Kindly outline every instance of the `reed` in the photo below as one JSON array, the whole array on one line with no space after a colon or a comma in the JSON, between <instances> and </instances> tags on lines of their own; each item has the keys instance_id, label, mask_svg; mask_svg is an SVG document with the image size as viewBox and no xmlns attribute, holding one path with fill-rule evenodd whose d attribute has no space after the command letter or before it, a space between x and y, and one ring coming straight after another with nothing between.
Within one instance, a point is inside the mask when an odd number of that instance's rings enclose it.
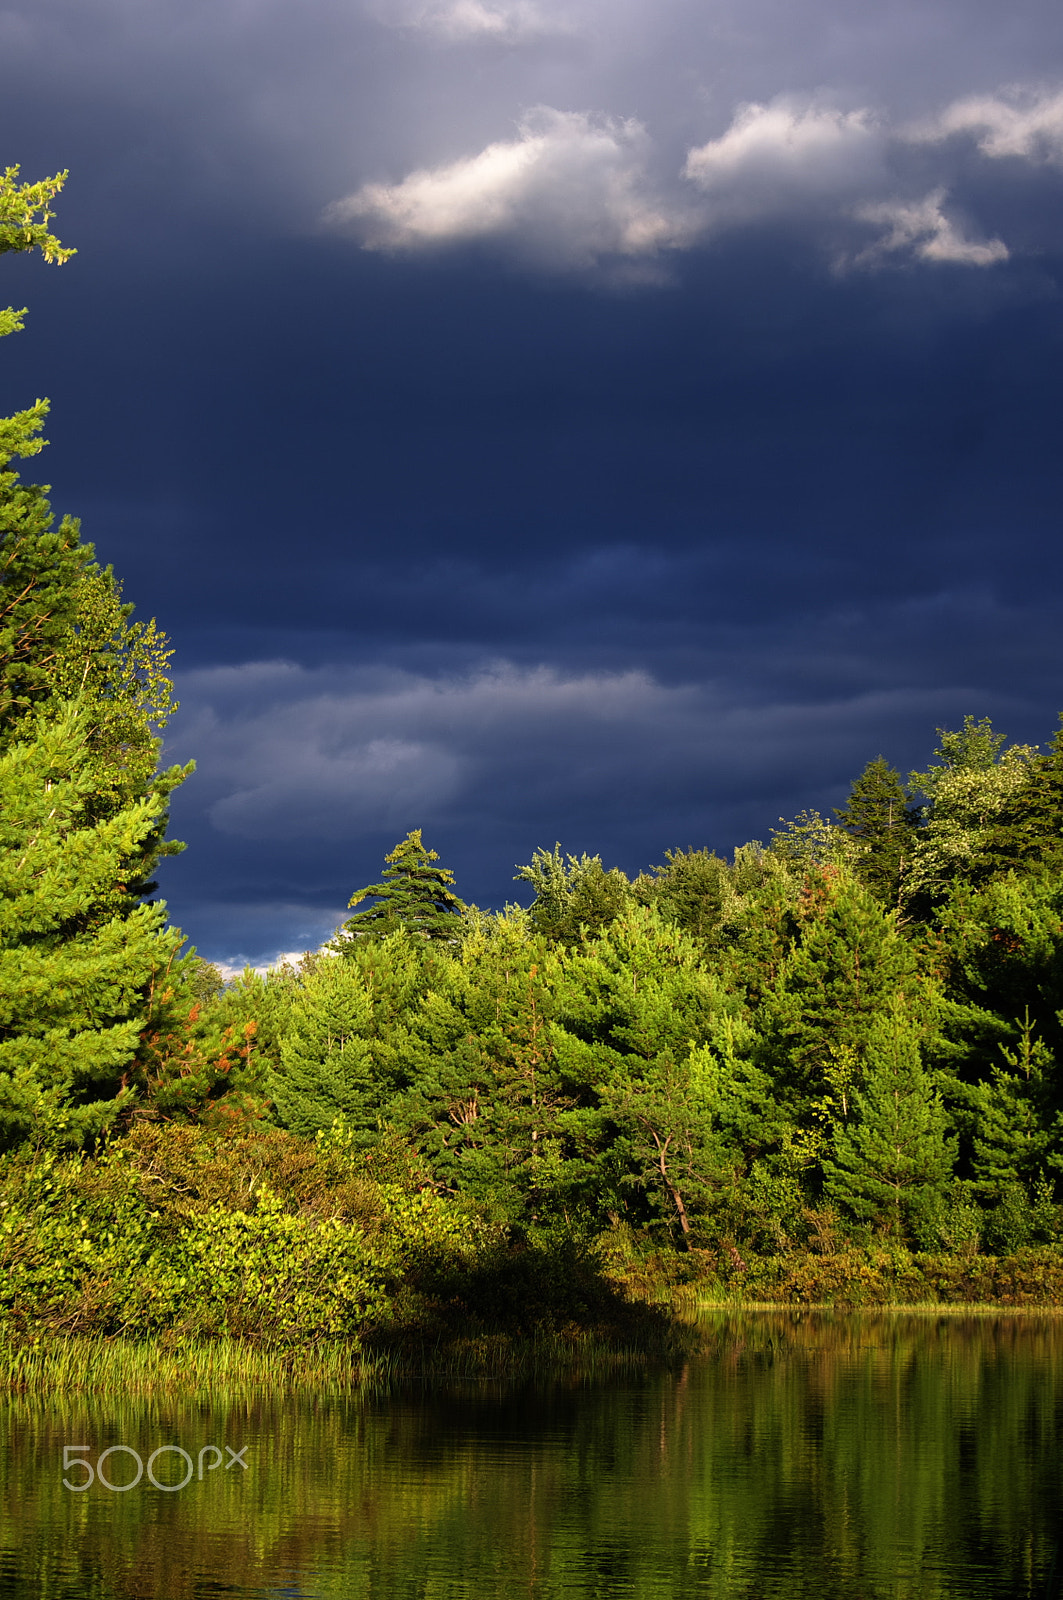
<instances>
[{"instance_id":1,"label":"reed","mask_svg":"<svg viewBox=\"0 0 1063 1600\"><path fill-rule=\"evenodd\" d=\"M196 1342L127 1339L80 1335L50 1335L28 1341L0 1338L0 1390L27 1392L52 1391L135 1394L169 1391L188 1393L234 1389L281 1393L334 1390L373 1392L406 1384L453 1380L524 1381L555 1376L586 1383L663 1364L690 1354L696 1335L690 1328L648 1341L632 1342L576 1328L524 1337L493 1333L419 1341L411 1338L373 1350L336 1340L302 1345L279 1345L227 1338Z\"/></svg>"},{"instance_id":2,"label":"reed","mask_svg":"<svg viewBox=\"0 0 1063 1600\"><path fill-rule=\"evenodd\" d=\"M388 1358L369 1355L359 1348L337 1342L292 1347L272 1346L226 1338L204 1342L172 1343L162 1340L135 1340L77 1335L51 1336L30 1341L0 1340L0 1388L25 1391L38 1390L91 1391L97 1393L146 1393L161 1390L202 1391L233 1387L289 1391L326 1388L374 1389L387 1380Z\"/></svg>"}]
</instances>

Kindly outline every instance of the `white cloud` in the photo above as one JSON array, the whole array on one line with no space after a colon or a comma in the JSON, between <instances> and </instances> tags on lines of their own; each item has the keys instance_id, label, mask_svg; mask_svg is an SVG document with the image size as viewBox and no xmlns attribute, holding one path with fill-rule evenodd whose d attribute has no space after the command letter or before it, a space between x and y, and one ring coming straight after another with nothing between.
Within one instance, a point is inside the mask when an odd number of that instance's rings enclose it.
<instances>
[{"instance_id":1,"label":"white cloud","mask_svg":"<svg viewBox=\"0 0 1063 1600\"><path fill-rule=\"evenodd\" d=\"M394 186L372 182L330 207L327 216L333 224L355 226L369 249L414 249L485 238L510 239L529 257L555 267L589 267L605 257L651 258L661 251L690 241L694 221L681 205L654 194L645 169L649 152L645 130L637 120L620 120L540 106L522 119L516 139L492 143L478 154L440 167L416 170Z\"/></svg>"},{"instance_id":2,"label":"white cloud","mask_svg":"<svg viewBox=\"0 0 1063 1600\"><path fill-rule=\"evenodd\" d=\"M855 264L874 264L885 255L906 251L927 262L986 266L1008 259L1009 252L1003 241L997 238L981 243L967 239L955 222L946 216L942 208L946 197L945 189L937 189L916 202L896 199L862 205L853 212L859 220L883 227L887 230L879 240L855 258Z\"/></svg>"},{"instance_id":3,"label":"white cloud","mask_svg":"<svg viewBox=\"0 0 1063 1600\"><path fill-rule=\"evenodd\" d=\"M913 143L939 142L955 134L966 133L975 137L979 151L989 158L1018 157L1031 161L1063 163L1063 90L1036 90L1016 86L994 94L970 96L955 101L933 118L908 130L906 136Z\"/></svg>"},{"instance_id":4,"label":"white cloud","mask_svg":"<svg viewBox=\"0 0 1063 1600\"><path fill-rule=\"evenodd\" d=\"M871 113L866 108L845 112L826 106L782 97L767 105L753 103L741 107L724 135L689 151L682 173L711 198L713 215L731 220L749 219L858 193L882 182L884 137Z\"/></svg>"},{"instance_id":5,"label":"white cloud","mask_svg":"<svg viewBox=\"0 0 1063 1600\"><path fill-rule=\"evenodd\" d=\"M911 145L942 145L951 133L971 132L985 157L1012 155L1063 162L1063 92L1012 91L955 101L924 124L899 127L869 107L841 109L822 94L743 103L722 135L689 149L679 172L668 173L642 122L539 106L522 118L515 138L491 142L477 154L437 166L416 168L395 184L370 182L328 208L326 219L355 233L367 249L409 251L492 239L537 267L549 269L627 268L629 276L660 280L663 256L755 222L817 227L836 262L875 267L902 256L929 264L954 263L983 267L1009 259L1003 239L968 237L946 197L963 181L948 150L930 155L939 180L929 193L910 192ZM854 223L880 226L882 237L868 249L838 247Z\"/></svg>"},{"instance_id":6,"label":"white cloud","mask_svg":"<svg viewBox=\"0 0 1063 1600\"><path fill-rule=\"evenodd\" d=\"M215 963L223 979L227 982L239 977L249 968L258 975L263 976L287 966L298 968L304 957L317 952L307 949L279 950L272 958L256 963L241 961L219 961Z\"/></svg>"}]
</instances>

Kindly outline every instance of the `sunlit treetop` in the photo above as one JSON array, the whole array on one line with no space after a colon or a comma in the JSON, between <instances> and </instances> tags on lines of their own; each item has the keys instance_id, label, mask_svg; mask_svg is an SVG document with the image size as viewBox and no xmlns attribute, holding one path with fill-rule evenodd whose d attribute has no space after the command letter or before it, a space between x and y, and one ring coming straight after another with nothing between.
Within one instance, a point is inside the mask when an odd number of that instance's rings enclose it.
<instances>
[{"instance_id":1,"label":"sunlit treetop","mask_svg":"<svg viewBox=\"0 0 1063 1600\"><path fill-rule=\"evenodd\" d=\"M77 251L63 246L60 240L48 230L54 214L49 204L61 190L68 175L66 170L34 183L19 183L20 166L14 165L6 168L0 175L0 253L40 250L46 261L61 265Z\"/></svg>"}]
</instances>

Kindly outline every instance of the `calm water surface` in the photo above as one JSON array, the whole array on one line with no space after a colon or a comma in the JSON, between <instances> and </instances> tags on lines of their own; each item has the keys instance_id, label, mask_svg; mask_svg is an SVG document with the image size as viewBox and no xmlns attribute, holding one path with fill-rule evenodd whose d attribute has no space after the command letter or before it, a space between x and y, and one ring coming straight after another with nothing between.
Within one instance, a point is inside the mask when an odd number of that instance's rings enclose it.
<instances>
[{"instance_id":1,"label":"calm water surface","mask_svg":"<svg viewBox=\"0 0 1063 1600\"><path fill-rule=\"evenodd\" d=\"M285 1400L230 1392L207 1398L17 1397L1 1402L0 1594L24 1600L174 1600L226 1596L446 1600L724 1597L728 1600L863 1600L1057 1596L1050 1570L1063 1522L1063 1317L745 1316L710 1321L707 1353L678 1370L598 1383L570 1381L518 1390L472 1384L365 1399L329 1395ZM64 1446L78 1446L94 1472L104 1450L103 1477L121 1486L164 1445L181 1447L155 1456L150 1470L162 1485L192 1476L184 1489L155 1488L146 1473L132 1488L66 1488L89 1477L87 1468L63 1467Z\"/></svg>"}]
</instances>

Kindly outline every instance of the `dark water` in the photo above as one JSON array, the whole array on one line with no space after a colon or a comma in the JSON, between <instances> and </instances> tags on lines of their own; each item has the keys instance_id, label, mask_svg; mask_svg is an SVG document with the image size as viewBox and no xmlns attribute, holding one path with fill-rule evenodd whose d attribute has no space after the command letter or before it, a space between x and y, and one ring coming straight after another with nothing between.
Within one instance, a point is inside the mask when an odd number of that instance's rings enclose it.
<instances>
[{"instance_id":1,"label":"dark water","mask_svg":"<svg viewBox=\"0 0 1063 1600\"><path fill-rule=\"evenodd\" d=\"M915 1600L1056 1595L1050 1570L1063 1523L1063 1318L784 1317L765 1314L710 1322L707 1353L678 1370L596 1384L573 1381L514 1390L472 1384L366 1400L334 1396L281 1400L222 1392L211 1398L16 1397L0 1403L3 1487L0 1517L0 1594L24 1600L110 1600L114 1597L314 1596L351 1600L458 1600L503 1597L664 1600L692 1596L748 1600ZM152 1486L147 1473L130 1489L64 1487L63 1446L84 1446L89 1466L102 1462L104 1477L125 1484L164 1444L181 1447L155 1456L150 1469L161 1484L192 1480L176 1491ZM72 1466L67 1481L84 1481L88 1470Z\"/></svg>"}]
</instances>

